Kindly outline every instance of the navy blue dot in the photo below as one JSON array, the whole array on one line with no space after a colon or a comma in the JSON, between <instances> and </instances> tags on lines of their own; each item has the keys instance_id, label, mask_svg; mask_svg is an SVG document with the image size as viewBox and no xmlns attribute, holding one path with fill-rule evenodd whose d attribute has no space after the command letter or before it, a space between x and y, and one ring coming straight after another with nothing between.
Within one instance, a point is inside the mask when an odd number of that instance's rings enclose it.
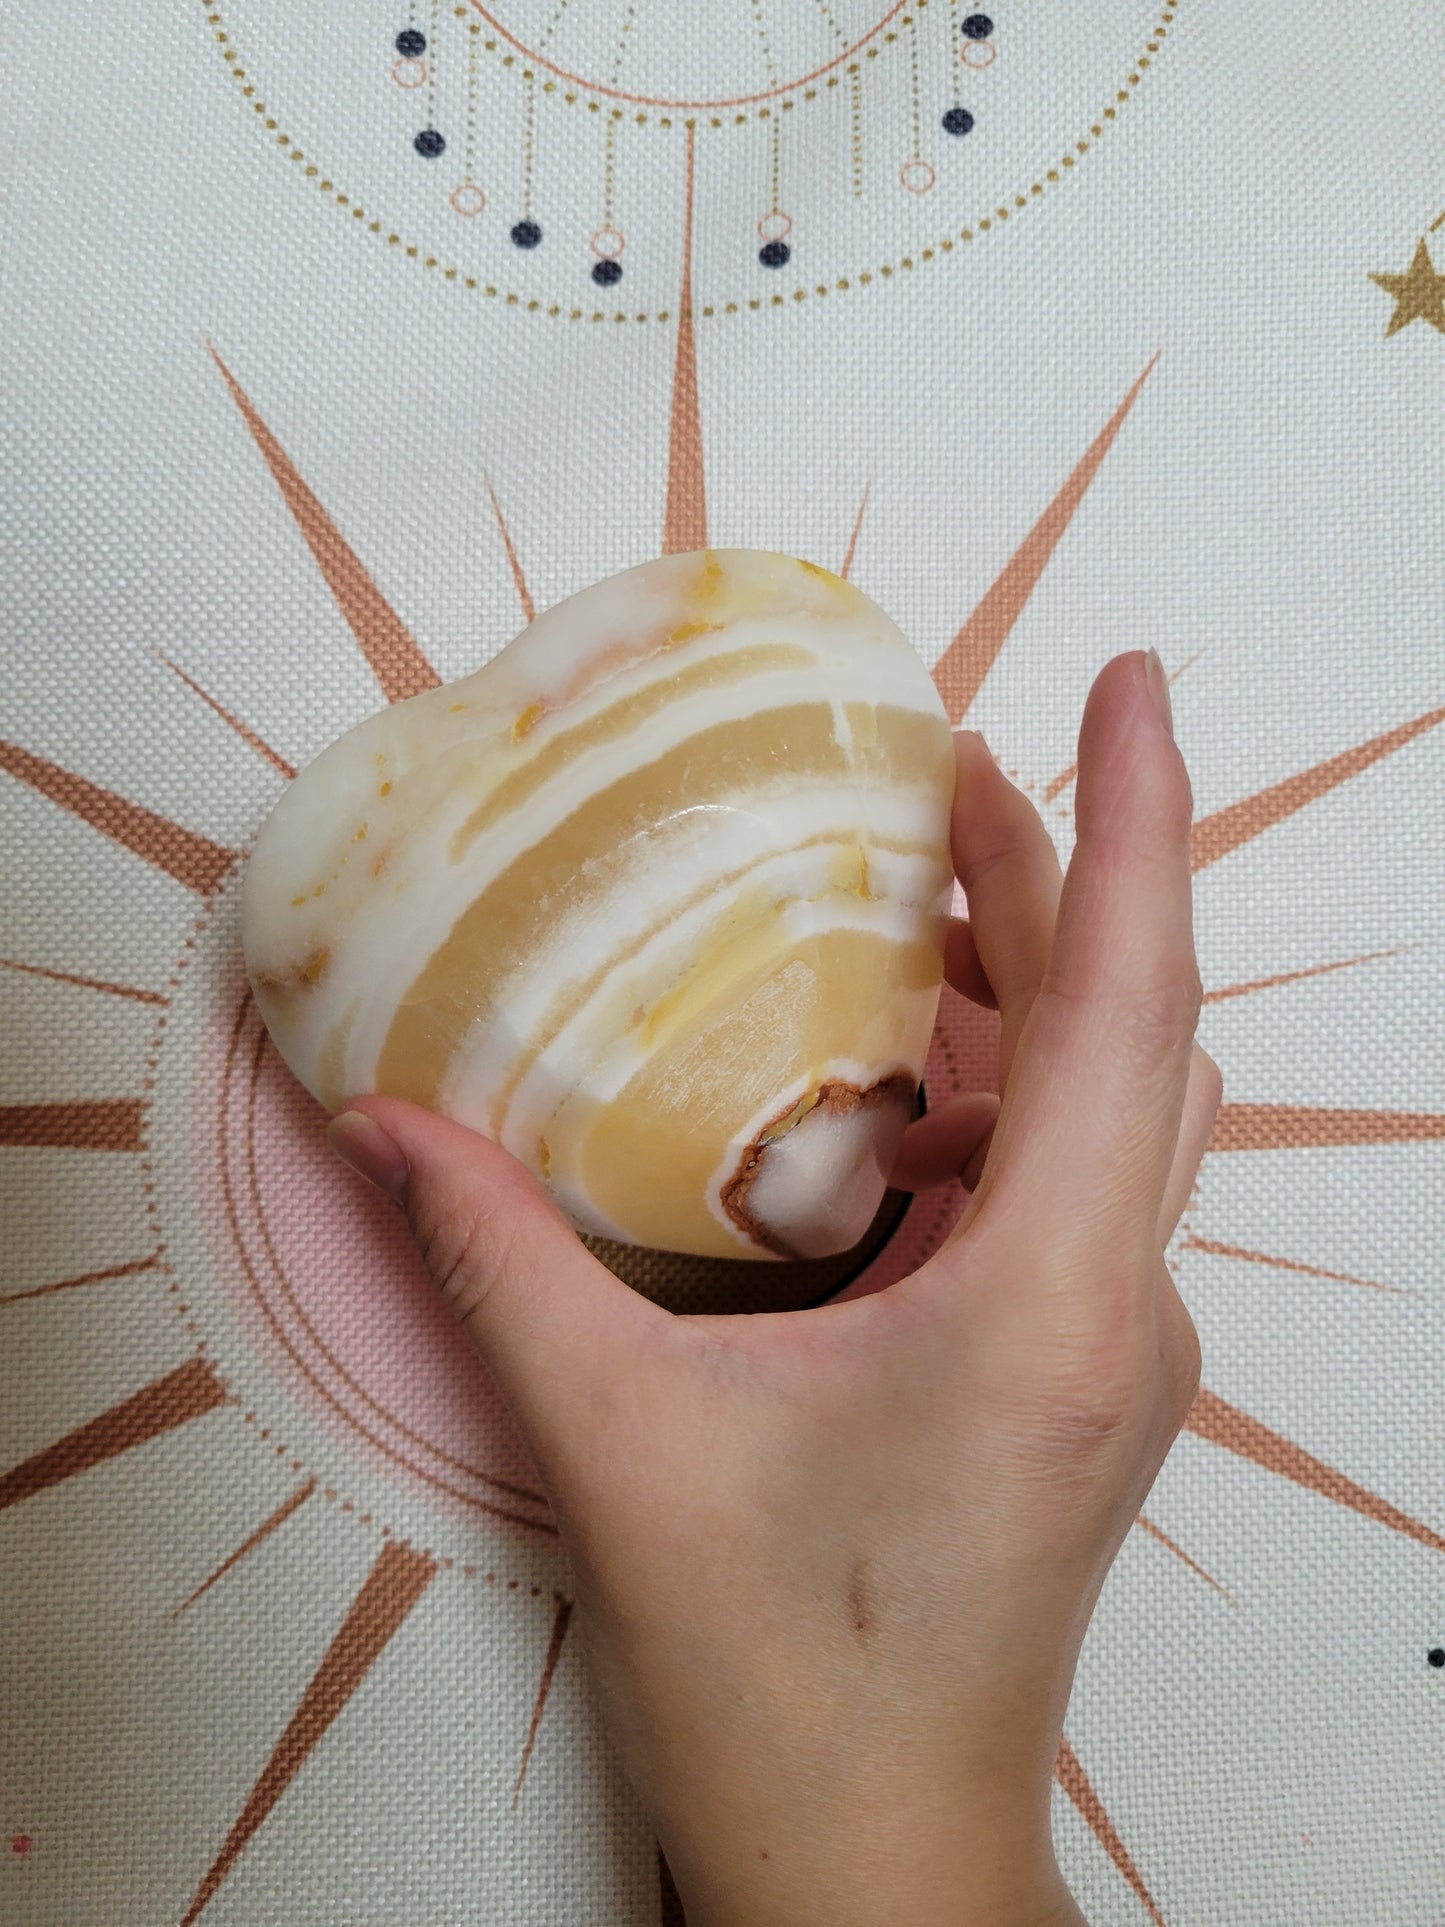
<instances>
[{"instance_id":1,"label":"navy blue dot","mask_svg":"<svg viewBox=\"0 0 1445 1927\"><path fill-rule=\"evenodd\" d=\"M983 40L989 38L995 29L990 17L981 13L968 16L962 24L962 32L965 37L974 40Z\"/></svg>"},{"instance_id":2,"label":"navy blue dot","mask_svg":"<svg viewBox=\"0 0 1445 1927\"><path fill-rule=\"evenodd\" d=\"M769 268L782 268L790 259L791 251L787 244L779 239L768 242L760 249L758 259L761 264Z\"/></svg>"},{"instance_id":3,"label":"navy blue dot","mask_svg":"<svg viewBox=\"0 0 1445 1927\"><path fill-rule=\"evenodd\" d=\"M430 128L423 130L416 135L414 142L415 150L424 157L436 158L444 152L446 145L445 139L439 131Z\"/></svg>"},{"instance_id":4,"label":"navy blue dot","mask_svg":"<svg viewBox=\"0 0 1445 1927\"><path fill-rule=\"evenodd\" d=\"M536 222L529 219L523 219L512 227L510 237L514 245L523 249L532 249L538 246L542 239L542 230Z\"/></svg>"},{"instance_id":5,"label":"navy blue dot","mask_svg":"<svg viewBox=\"0 0 1445 1927\"><path fill-rule=\"evenodd\" d=\"M942 117L942 128L951 135L961 136L970 132L975 124L973 115L964 108L956 106L947 110Z\"/></svg>"},{"instance_id":6,"label":"navy blue dot","mask_svg":"<svg viewBox=\"0 0 1445 1927\"><path fill-rule=\"evenodd\" d=\"M423 54L427 44L425 35L416 29L405 29L396 36L395 45L397 52L405 58L416 58Z\"/></svg>"},{"instance_id":7,"label":"navy blue dot","mask_svg":"<svg viewBox=\"0 0 1445 1927\"><path fill-rule=\"evenodd\" d=\"M1433 1668L1445 1668L1445 1648L1437 1647L1430 1650L1427 1654L1427 1661Z\"/></svg>"},{"instance_id":8,"label":"navy blue dot","mask_svg":"<svg viewBox=\"0 0 1445 1927\"><path fill-rule=\"evenodd\" d=\"M623 270L620 262L613 259L601 259L595 262L591 270L591 277L595 283L601 286L615 285L622 277Z\"/></svg>"}]
</instances>

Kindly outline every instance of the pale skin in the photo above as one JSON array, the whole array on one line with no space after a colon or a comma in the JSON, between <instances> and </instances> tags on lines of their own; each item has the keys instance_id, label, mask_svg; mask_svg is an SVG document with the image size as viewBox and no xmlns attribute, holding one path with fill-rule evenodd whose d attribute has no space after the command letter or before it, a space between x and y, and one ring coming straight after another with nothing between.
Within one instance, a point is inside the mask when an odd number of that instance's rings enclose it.
<instances>
[{"instance_id":1,"label":"pale skin","mask_svg":"<svg viewBox=\"0 0 1445 1927\"><path fill-rule=\"evenodd\" d=\"M692 1927L1060 1927L1084 1919L1059 1873L1050 1838L1050 1780L1080 1645L1103 1580L1188 1410L1198 1385L1198 1339L1165 1265L1164 1247L1187 1201L1220 1096L1219 1072L1193 1041L1200 996L1191 925L1188 777L1172 736L1166 681L1153 653L1116 658L1094 684L1080 734L1076 847L1065 878L1035 809L999 772L979 737L961 732L952 841L971 916L950 930L945 967L954 990L1000 1009L1002 1097L965 1096L912 1127L894 1176L910 1189L960 1174L975 1189L943 1251L898 1285L797 1314L674 1317L635 1294L590 1256L527 1170L485 1139L395 1099L361 1099L330 1127L337 1152L402 1203L428 1267L494 1374L533 1452L574 1570L578 1611L601 1704L671 1866Z\"/></svg>"}]
</instances>

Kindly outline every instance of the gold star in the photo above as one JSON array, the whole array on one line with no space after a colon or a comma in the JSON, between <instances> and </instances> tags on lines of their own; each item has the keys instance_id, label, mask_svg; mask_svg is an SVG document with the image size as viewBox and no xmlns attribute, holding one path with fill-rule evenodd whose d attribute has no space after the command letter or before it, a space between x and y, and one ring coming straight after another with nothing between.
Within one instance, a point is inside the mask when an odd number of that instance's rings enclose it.
<instances>
[{"instance_id":1,"label":"gold star","mask_svg":"<svg viewBox=\"0 0 1445 1927\"><path fill-rule=\"evenodd\" d=\"M1392 295L1396 305L1386 330L1387 339L1416 319L1425 321L1439 332L1445 333L1445 275L1435 273L1426 242L1423 237L1418 243L1409 271L1403 274L1371 274L1369 278Z\"/></svg>"}]
</instances>

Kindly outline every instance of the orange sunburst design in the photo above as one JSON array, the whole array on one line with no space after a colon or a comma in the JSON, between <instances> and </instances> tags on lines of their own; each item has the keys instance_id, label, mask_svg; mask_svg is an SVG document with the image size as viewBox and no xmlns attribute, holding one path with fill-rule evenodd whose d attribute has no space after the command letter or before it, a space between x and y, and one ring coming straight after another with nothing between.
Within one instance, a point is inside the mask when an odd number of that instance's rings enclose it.
<instances>
[{"instance_id":1,"label":"orange sunburst design","mask_svg":"<svg viewBox=\"0 0 1445 1927\"><path fill-rule=\"evenodd\" d=\"M573 1602L560 1594L556 1594L556 1609L532 1714L512 1795L512 1806L516 1805L521 1792L566 1636L573 1609Z\"/></svg>"},{"instance_id":2,"label":"orange sunburst design","mask_svg":"<svg viewBox=\"0 0 1445 1927\"><path fill-rule=\"evenodd\" d=\"M695 129L690 122L686 130L686 161L683 260L671 409L668 473L662 547L663 554L685 553L706 549L708 541L703 445L693 312L692 269L695 163Z\"/></svg>"},{"instance_id":3,"label":"orange sunburst design","mask_svg":"<svg viewBox=\"0 0 1445 1927\"><path fill-rule=\"evenodd\" d=\"M153 650L155 657L185 684L245 742L273 766L288 780L295 779L297 769L269 746L257 733L244 723L207 691L204 687L159 650Z\"/></svg>"},{"instance_id":4,"label":"orange sunburst design","mask_svg":"<svg viewBox=\"0 0 1445 1927\"><path fill-rule=\"evenodd\" d=\"M1311 1491L1438 1552L1445 1552L1445 1538L1271 1429L1209 1391L1201 1390L1185 1424L1187 1430Z\"/></svg>"},{"instance_id":5,"label":"orange sunburst design","mask_svg":"<svg viewBox=\"0 0 1445 1927\"><path fill-rule=\"evenodd\" d=\"M145 1105L139 1097L31 1104L0 1105L0 1146L127 1152L138 1152L144 1148L143 1126Z\"/></svg>"},{"instance_id":6,"label":"orange sunburst design","mask_svg":"<svg viewBox=\"0 0 1445 1927\"><path fill-rule=\"evenodd\" d=\"M934 679L949 715L956 723L968 710L1158 360L1156 354L956 636L934 670Z\"/></svg>"},{"instance_id":7,"label":"orange sunburst design","mask_svg":"<svg viewBox=\"0 0 1445 1927\"><path fill-rule=\"evenodd\" d=\"M58 1293L135 1275L152 1270L159 1264L161 1255L158 1251L147 1257L1 1296L0 1307L52 1295Z\"/></svg>"},{"instance_id":8,"label":"orange sunburst design","mask_svg":"<svg viewBox=\"0 0 1445 1927\"><path fill-rule=\"evenodd\" d=\"M1056 1778L1140 1901L1157 1927L1166 1927L1166 1922L1069 1742L1065 1739L1061 1743L1055 1767Z\"/></svg>"},{"instance_id":9,"label":"orange sunburst design","mask_svg":"<svg viewBox=\"0 0 1445 1927\"><path fill-rule=\"evenodd\" d=\"M1326 1269L1296 1260L1276 1256L1191 1234L1183 1240L1182 1248L1257 1264L1398 1296L1415 1297L1420 1295L1403 1287L1376 1282L1338 1271Z\"/></svg>"},{"instance_id":10,"label":"orange sunburst design","mask_svg":"<svg viewBox=\"0 0 1445 1927\"><path fill-rule=\"evenodd\" d=\"M421 1597L438 1569L436 1560L399 1543L386 1543L331 1643L229 1835L201 1883L180 1927L192 1927L251 1839Z\"/></svg>"},{"instance_id":11,"label":"orange sunburst design","mask_svg":"<svg viewBox=\"0 0 1445 1927\"><path fill-rule=\"evenodd\" d=\"M434 1575L435 1561L409 1550L388 1545L358 1598L198 1895L187 1918L194 1920L286 1789L295 1772ZM437 677L309 490L223 366L223 374L298 524L389 698L412 693L406 670L424 677L415 687L434 687ZM956 638L939 667L940 687L947 681L959 708L977 692L1147 377L1147 369ZM689 134L687 187L689 247L686 255L671 414L663 548L668 552L705 546L707 537L702 428L691 314L690 249L692 190L692 146ZM1209 1394L1201 1394L1192 1429L1278 1473L1398 1530L1436 1543L1428 1531L1280 1437ZM1059 1755L1059 1779L1099 1840L1157 1923L1159 1914L1094 1789L1066 1740ZM1439 715L1421 721L1305 775L1314 779L1343 761L1352 765L1267 817L1275 822L1439 719ZM1282 1144L1380 1141L1369 1122L1392 1114L1373 1112L1307 1114L1356 1120L1361 1137L1285 1138ZM492 498L523 607L531 617L530 596L494 492ZM1219 1585L1147 1519L1140 1525L1212 1585ZM389 1612L394 1616L371 1656L359 1664L355 1656ZM845 573L851 569L868 497L865 490L845 559ZM1234 1107L1228 1110L1267 1113L1275 1120L1296 1115L1290 1106ZM523 1761L523 1774L546 1699L541 1691ZM1228 1438L1206 1428L1221 1412L1231 1415ZM1255 1138L1214 1148L1247 1149L1267 1147ZM353 617L375 615L378 604L383 614L371 628ZM1232 814L1223 812L1199 826L1202 831ZM1259 811L1262 797L1234 809ZM405 644L399 656L390 647L399 634ZM384 1585L379 1577L389 1556L398 1562L387 1568ZM414 1588L396 1615L395 1600ZM663 1874L664 1908L672 1885ZM1251 827L1228 848L1258 833ZM1286 790L1306 779L1296 778L1275 790ZM1228 994L1264 987L1268 979ZM30 1107L47 1113L67 1107ZM256 1535L227 1564L248 1550ZM303 1502L294 1493L288 1508Z\"/></svg>"},{"instance_id":12,"label":"orange sunburst design","mask_svg":"<svg viewBox=\"0 0 1445 1927\"><path fill-rule=\"evenodd\" d=\"M303 536L362 651L389 701L395 702L439 685L440 678L389 604L213 346L206 343Z\"/></svg>"},{"instance_id":13,"label":"orange sunburst design","mask_svg":"<svg viewBox=\"0 0 1445 1927\"><path fill-rule=\"evenodd\" d=\"M229 1395L208 1362L199 1355L36 1453L0 1477L0 1510L78 1475L225 1404Z\"/></svg>"},{"instance_id":14,"label":"orange sunburst design","mask_svg":"<svg viewBox=\"0 0 1445 1927\"><path fill-rule=\"evenodd\" d=\"M317 1481L313 1476L294 1492L167 1616L168 1622L176 1619L208 1592L216 1583L293 1515L317 1490Z\"/></svg>"},{"instance_id":15,"label":"orange sunburst design","mask_svg":"<svg viewBox=\"0 0 1445 1927\"><path fill-rule=\"evenodd\" d=\"M1141 1512L1134 1521L1140 1528L1162 1545L1175 1557L1233 1605L1237 1603L1233 1594L1196 1561L1155 1523Z\"/></svg>"},{"instance_id":16,"label":"orange sunburst design","mask_svg":"<svg viewBox=\"0 0 1445 1927\"><path fill-rule=\"evenodd\" d=\"M1360 1146L1370 1144L1434 1141L1445 1139L1445 1116L1422 1113L1403 1113L1361 1108L1315 1107L1271 1103L1225 1102L1220 1108L1208 1149L1212 1152L1228 1152Z\"/></svg>"},{"instance_id":17,"label":"orange sunburst design","mask_svg":"<svg viewBox=\"0 0 1445 1927\"><path fill-rule=\"evenodd\" d=\"M1193 833L1193 867L1197 873L1254 838L1445 720L1445 708L1439 708L1280 782L1196 823Z\"/></svg>"},{"instance_id":18,"label":"orange sunburst design","mask_svg":"<svg viewBox=\"0 0 1445 1927\"><path fill-rule=\"evenodd\" d=\"M1248 982L1217 988L1204 994L1203 1003L1208 1004L1223 1001L1351 968L1367 963L1403 954L1410 946L1398 946L1393 948L1277 974Z\"/></svg>"},{"instance_id":19,"label":"orange sunburst design","mask_svg":"<svg viewBox=\"0 0 1445 1927\"><path fill-rule=\"evenodd\" d=\"M0 966L7 969L144 1003L165 1006L170 1001L164 994L151 990L102 980L6 958L0 958Z\"/></svg>"},{"instance_id":20,"label":"orange sunburst design","mask_svg":"<svg viewBox=\"0 0 1445 1927\"><path fill-rule=\"evenodd\" d=\"M484 477L494 514L512 573L526 621L530 623L535 620L537 612L513 540L494 487L489 477Z\"/></svg>"},{"instance_id":21,"label":"orange sunburst design","mask_svg":"<svg viewBox=\"0 0 1445 1927\"><path fill-rule=\"evenodd\" d=\"M216 890L238 860L235 852L150 810L11 743L0 740L0 767L143 859L166 872L199 894L207 895Z\"/></svg>"}]
</instances>

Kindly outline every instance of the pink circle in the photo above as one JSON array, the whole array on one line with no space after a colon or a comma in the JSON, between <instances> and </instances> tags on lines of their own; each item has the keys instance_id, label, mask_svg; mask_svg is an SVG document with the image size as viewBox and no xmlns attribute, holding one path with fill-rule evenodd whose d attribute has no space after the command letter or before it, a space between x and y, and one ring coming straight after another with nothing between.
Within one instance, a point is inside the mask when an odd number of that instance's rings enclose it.
<instances>
[{"instance_id":1,"label":"pink circle","mask_svg":"<svg viewBox=\"0 0 1445 1927\"><path fill-rule=\"evenodd\" d=\"M777 209L773 209L760 218L757 224L758 235L764 242L783 241L791 233L793 225L791 216Z\"/></svg>"},{"instance_id":2,"label":"pink circle","mask_svg":"<svg viewBox=\"0 0 1445 1927\"><path fill-rule=\"evenodd\" d=\"M459 1323L427 1279L400 1214L366 1184L339 1168L325 1141L326 1115L286 1070L245 996L229 1029L219 1065L207 1051L199 1089L208 1094L225 1228L217 1224L233 1260L222 1269L245 1323L283 1378L311 1409L361 1453L423 1484L432 1500L466 1513L482 1512L550 1532L550 1515L509 1414Z\"/></svg>"},{"instance_id":3,"label":"pink circle","mask_svg":"<svg viewBox=\"0 0 1445 1927\"><path fill-rule=\"evenodd\" d=\"M624 236L621 231L609 225L605 225L593 234L590 244L592 251L602 260L615 260L621 255L626 245Z\"/></svg>"},{"instance_id":4,"label":"pink circle","mask_svg":"<svg viewBox=\"0 0 1445 1927\"><path fill-rule=\"evenodd\" d=\"M468 182L458 185L452 192L449 202L456 213L465 218L473 218L482 213L486 205L485 193L473 183Z\"/></svg>"},{"instance_id":5,"label":"pink circle","mask_svg":"<svg viewBox=\"0 0 1445 1927\"><path fill-rule=\"evenodd\" d=\"M968 66L975 69L983 69L991 65L996 58L996 50L992 42L986 41L966 41L961 50L961 60Z\"/></svg>"},{"instance_id":6,"label":"pink circle","mask_svg":"<svg viewBox=\"0 0 1445 1927\"><path fill-rule=\"evenodd\" d=\"M900 183L908 192L921 195L929 191L935 184L936 174L932 164L920 158L915 158L904 163L899 174Z\"/></svg>"},{"instance_id":7,"label":"pink circle","mask_svg":"<svg viewBox=\"0 0 1445 1927\"><path fill-rule=\"evenodd\" d=\"M399 58L392 67L392 78L396 84L406 90L413 90L425 84L428 78L428 70L425 62L419 59Z\"/></svg>"}]
</instances>

